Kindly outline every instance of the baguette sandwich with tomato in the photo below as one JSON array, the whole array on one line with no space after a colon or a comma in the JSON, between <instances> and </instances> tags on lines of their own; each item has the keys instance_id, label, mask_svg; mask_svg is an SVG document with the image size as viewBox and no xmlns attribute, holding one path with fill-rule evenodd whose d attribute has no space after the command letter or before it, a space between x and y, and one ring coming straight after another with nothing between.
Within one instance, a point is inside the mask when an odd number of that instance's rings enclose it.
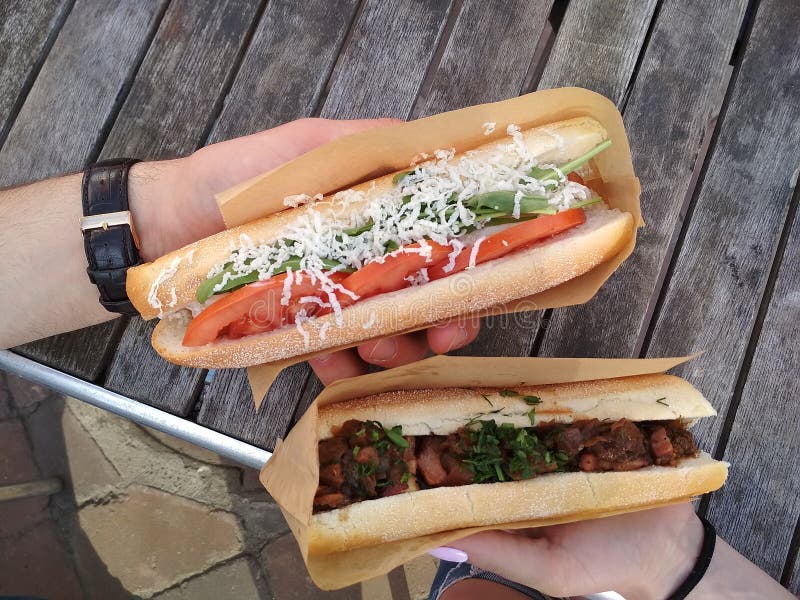
<instances>
[{"instance_id":1,"label":"baguette sandwich with tomato","mask_svg":"<svg viewBox=\"0 0 800 600\"><path fill-rule=\"evenodd\" d=\"M324 197L295 196L284 200L287 210L215 235L129 271L126 288L133 303L145 318L162 317L153 335L153 346L164 358L182 365L210 368L240 367L296 357L421 328L460 315L475 313L546 290L576 277L617 255L635 233L633 215L610 207L593 187L592 159L612 143L604 127L591 117L579 117L526 130L509 125L507 136L459 154L441 148L409 168Z\"/></svg>"},{"instance_id":2,"label":"baguette sandwich with tomato","mask_svg":"<svg viewBox=\"0 0 800 600\"><path fill-rule=\"evenodd\" d=\"M726 479L728 465L699 450L688 427L698 418L715 415L713 408L691 384L675 376L657 374L509 389L443 389L396 391L320 406L317 421L319 481L308 531L309 554L329 554L473 526L491 526L525 522L527 527L627 512L684 500L718 489Z\"/></svg>"}]
</instances>

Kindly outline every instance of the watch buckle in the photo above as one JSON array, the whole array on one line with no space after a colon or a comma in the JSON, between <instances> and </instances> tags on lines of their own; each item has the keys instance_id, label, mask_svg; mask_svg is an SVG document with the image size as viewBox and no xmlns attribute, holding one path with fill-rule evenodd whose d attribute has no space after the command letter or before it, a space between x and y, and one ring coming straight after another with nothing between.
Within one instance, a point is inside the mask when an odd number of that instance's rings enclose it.
<instances>
[{"instance_id":1,"label":"watch buckle","mask_svg":"<svg viewBox=\"0 0 800 600\"><path fill-rule=\"evenodd\" d=\"M119 211L115 212L94 215L82 216L80 219L80 225L83 232L96 229L101 229L106 230L112 226L127 225L130 229L136 246L139 246L138 238L134 229L130 211Z\"/></svg>"}]
</instances>

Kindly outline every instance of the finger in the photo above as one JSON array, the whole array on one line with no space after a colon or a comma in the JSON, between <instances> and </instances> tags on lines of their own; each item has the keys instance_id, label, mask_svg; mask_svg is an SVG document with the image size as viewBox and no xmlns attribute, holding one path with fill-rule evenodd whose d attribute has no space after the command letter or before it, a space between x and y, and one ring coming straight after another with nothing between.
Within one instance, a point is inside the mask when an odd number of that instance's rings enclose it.
<instances>
[{"instance_id":1,"label":"finger","mask_svg":"<svg viewBox=\"0 0 800 600\"><path fill-rule=\"evenodd\" d=\"M480 320L476 317L468 316L461 318L455 319L447 323L429 328L427 332L428 345L435 354L443 354L462 347L474 341L480 331Z\"/></svg>"},{"instance_id":2,"label":"finger","mask_svg":"<svg viewBox=\"0 0 800 600\"><path fill-rule=\"evenodd\" d=\"M310 121L316 121L317 131L317 141L320 143L325 143L334 139L372 129L394 125L404 122L402 120L394 118L379 118L377 119L362 119L342 120L320 119L307 119Z\"/></svg>"},{"instance_id":3,"label":"finger","mask_svg":"<svg viewBox=\"0 0 800 600\"><path fill-rule=\"evenodd\" d=\"M466 552L470 563L480 568L546 592L553 589L552 575L555 571L552 567L552 559L549 540L542 538L536 539L495 530L483 532L449 543L449 547Z\"/></svg>"},{"instance_id":4,"label":"finger","mask_svg":"<svg viewBox=\"0 0 800 600\"><path fill-rule=\"evenodd\" d=\"M420 332L373 340L362 344L358 348L358 353L361 358L368 363L389 368L420 360L426 356L428 349L425 335Z\"/></svg>"},{"instance_id":5,"label":"finger","mask_svg":"<svg viewBox=\"0 0 800 600\"><path fill-rule=\"evenodd\" d=\"M323 384L327 385L336 380L365 374L368 370L367 366L358 356L354 349L348 349L318 356L308 360L309 364Z\"/></svg>"},{"instance_id":6,"label":"finger","mask_svg":"<svg viewBox=\"0 0 800 600\"><path fill-rule=\"evenodd\" d=\"M396 124L401 121L394 119L372 119L340 121L315 118L309 118L290 122L258 133L214 144L200 149L191 156L192 163L201 192L215 194L238 183L274 168L336 138L375 128Z\"/></svg>"},{"instance_id":7,"label":"finger","mask_svg":"<svg viewBox=\"0 0 800 600\"><path fill-rule=\"evenodd\" d=\"M268 133L270 138L264 140L266 149L271 156L280 156L282 162L290 160L315 148L338 138L368 130L396 124L402 121L388 118L378 119L344 120L336 120L316 118L307 118L287 123L268 131L254 135L266 137ZM278 139L281 144L274 144Z\"/></svg>"}]
</instances>

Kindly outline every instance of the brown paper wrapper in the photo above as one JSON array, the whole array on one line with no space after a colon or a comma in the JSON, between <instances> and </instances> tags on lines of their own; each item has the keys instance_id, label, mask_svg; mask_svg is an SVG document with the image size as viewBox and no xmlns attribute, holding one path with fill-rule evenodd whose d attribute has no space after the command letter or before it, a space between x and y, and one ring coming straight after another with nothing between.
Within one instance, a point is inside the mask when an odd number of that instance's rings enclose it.
<instances>
[{"instance_id":1,"label":"brown paper wrapper","mask_svg":"<svg viewBox=\"0 0 800 600\"><path fill-rule=\"evenodd\" d=\"M307 534L319 477L317 423L319 406L388 391L456 387L495 387L499 389L620 377L664 372L692 358L628 359L502 358L437 356L416 363L364 376L337 381L326 388L317 398L284 441L279 440L272 458L261 472L260 480L279 505L298 543L309 573L316 584L324 589L337 589L383 574L430 549L487 529L513 529L557 524L580 520L582 515L576 514L546 521L525 521L499 525L458 529L374 546L327 554L309 554ZM591 514L593 518L631 511L627 510Z\"/></svg>"},{"instance_id":2,"label":"brown paper wrapper","mask_svg":"<svg viewBox=\"0 0 800 600\"><path fill-rule=\"evenodd\" d=\"M418 154L441 148L454 148L459 152L505 136L508 124L515 124L525 129L579 116L592 116L605 127L614 144L594 159L593 166L602 183L595 186L611 206L631 213L639 227L644 225L639 206L639 182L634 173L629 145L620 113L610 100L594 92L579 88L562 88L536 92L504 101L474 106L384 128L367 131L330 142L272 170L218 194L217 200L227 227L233 227L285 209L282 199L295 194L327 194L388 173L406 168ZM635 234L628 244L613 258L581 276L544 292L494 307L481 315L546 309L583 303L589 300L617 267L630 255L635 245ZM314 354L306 354L293 359L248 368L248 374L257 407L282 368L309 359ZM485 136L482 125L487 122L497 123L493 134ZM347 347L327 349L325 353Z\"/></svg>"}]
</instances>

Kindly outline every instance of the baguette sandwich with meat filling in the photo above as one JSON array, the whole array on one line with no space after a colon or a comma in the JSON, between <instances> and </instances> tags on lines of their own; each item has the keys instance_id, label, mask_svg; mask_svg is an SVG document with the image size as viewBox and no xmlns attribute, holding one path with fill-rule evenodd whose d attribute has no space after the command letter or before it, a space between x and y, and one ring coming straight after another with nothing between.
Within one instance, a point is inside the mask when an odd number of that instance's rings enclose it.
<instances>
[{"instance_id":1,"label":"baguette sandwich with meat filling","mask_svg":"<svg viewBox=\"0 0 800 600\"><path fill-rule=\"evenodd\" d=\"M699 450L688 428L695 419L716 414L713 408L693 386L676 376L658 374L513 389L442 389L393 392L321 406L318 415L319 482L308 532L308 546L310 554L326 554L462 528L560 519L579 520L692 498L719 488L726 479L728 465Z\"/></svg>"},{"instance_id":2,"label":"baguette sandwich with meat filling","mask_svg":"<svg viewBox=\"0 0 800 600\"><path fill-rule=\"evenodd\" d=\"M418 329L455 316L483 311L499 304L530 296L579 276L617 255L635 233L632 214L611 208L597 190L602 186L592 160L612 143L605 128L592 117L579 117L525 130L509 125L507 136L459 154L447 149L437 150L412 167L324 197L287 197L285 211L226 231L128 271L127 286L129 297L145 318L162 317L153 335L154 348L169 361L190 366L213 368L248 366L359 343L368 339Z\"/></svg>"}]
</instances>

